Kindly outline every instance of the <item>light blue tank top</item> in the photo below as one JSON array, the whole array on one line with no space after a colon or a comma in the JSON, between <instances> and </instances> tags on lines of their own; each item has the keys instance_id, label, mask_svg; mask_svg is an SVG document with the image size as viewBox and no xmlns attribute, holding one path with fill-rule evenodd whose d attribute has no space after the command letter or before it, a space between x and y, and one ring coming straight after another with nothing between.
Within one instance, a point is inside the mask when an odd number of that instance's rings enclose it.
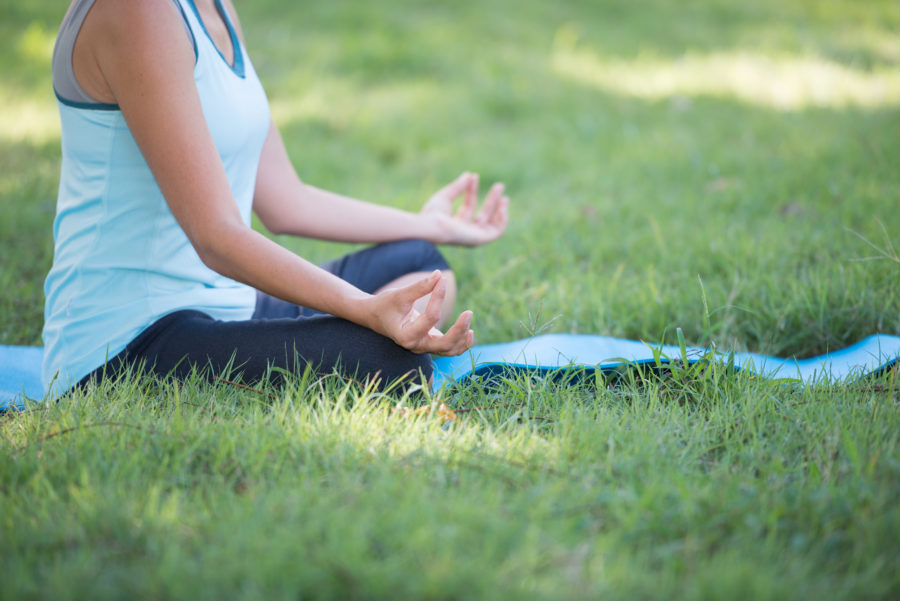
<instances>
[{"instance_id":1,"label":"light blue tank top","mask_svg":"<svg viewBox=\"0 0 900 601\"><path fill-rule=\"evenodd\" d=\"M249 319L254 309L255 290L206 268L174 218L118 107L69 101L60 97L62 164L54 232L54 262L45 282L44 358L42 376L45 389L52 397L60 394L124 349L141 331L166 314L183 309L199 310L221 320ZM235 201L245 222L249 225L259 156L270 125L266 95L220 1L215 1L230 31L234 54L233 65L228 65L205 30L192 0L178 0L194 39L196 58L194 74L205 118L226 171Z\"/></svg>"}]
</instances>

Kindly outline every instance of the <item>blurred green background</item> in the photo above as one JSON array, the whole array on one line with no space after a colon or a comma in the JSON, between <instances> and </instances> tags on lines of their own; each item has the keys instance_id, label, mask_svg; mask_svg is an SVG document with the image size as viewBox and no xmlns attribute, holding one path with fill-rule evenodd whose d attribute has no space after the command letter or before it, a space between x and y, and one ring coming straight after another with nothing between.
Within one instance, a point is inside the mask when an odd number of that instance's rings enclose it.
<instances>
[{"instance_id":1,"label":"blurred green background","mask_svg":"<svg viewBox=\"0 0 900 601\"><path fill-rule=\"evenodd\" d=\"M888 1L699 1L483 2L293 3L259 0L238 4L248 46L300 176L314 184L373 201L416 210L435 189L465 169L505 182L512 200L510 229L502 241L481 249L446 249L462 281L461 303L476 312L475 330L481 343L521 337L540 331L588 332L666 341L681 326L692 343L804 356L841 346L873 332L900 333L900 266L889 247L898 241L900 182L900 4ZM49 75L54 32L65 10L64 1L3 2L0 13L0 200L3 259L0 269L0 344L39 344L43 281L52 253L51 227L59 162L58 123ZM285 244L315 261L346 251L341 245L283 239Z\"/></svg>"}]
</instances>

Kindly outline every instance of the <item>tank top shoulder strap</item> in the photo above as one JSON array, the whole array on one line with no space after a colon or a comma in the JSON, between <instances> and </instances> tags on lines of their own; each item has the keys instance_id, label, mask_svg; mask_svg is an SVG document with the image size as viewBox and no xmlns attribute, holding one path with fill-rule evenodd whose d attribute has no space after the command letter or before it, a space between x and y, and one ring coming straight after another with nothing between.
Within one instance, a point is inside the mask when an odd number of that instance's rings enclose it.
<instances>
[{"instance_id":1,"label":"tank top shoulder strap","mask_svg":"<svg viewBox=\"0 0 900 601\"><path fill-rule=\"evenodd\" d=\"M60 102L81 108L108 109L117 110L117 106L99 102L91 97L81 88L75 76L72 64L72 60L74 45L83 23L95 0L73 0L62 22L57 36L52 58L52 78L54 91ZM185 29L194 47L196 57L197 43L187 18L179 0L170 0L178 11Z\"/></svg>"},{"instance_id":2,"label":"tank top shoulder strap","mask_svg":"<svg viewBox=\"0 0 900 601\"><path fill-rule=\"evenodd\" d=\"M196 32L195 43L195 51L198 63L202 62L201 57L208 57L215 69L224 64L236 75L241 78L245 78L245 52L234 25L231 16L221 0L214 0L214 5L228 32L230 44L232 48L232 60L229 62L222 50L213 40L196 4L195 0L180 0L189 7L184 12L192 29Z\"/></svg>"}]
</instances>

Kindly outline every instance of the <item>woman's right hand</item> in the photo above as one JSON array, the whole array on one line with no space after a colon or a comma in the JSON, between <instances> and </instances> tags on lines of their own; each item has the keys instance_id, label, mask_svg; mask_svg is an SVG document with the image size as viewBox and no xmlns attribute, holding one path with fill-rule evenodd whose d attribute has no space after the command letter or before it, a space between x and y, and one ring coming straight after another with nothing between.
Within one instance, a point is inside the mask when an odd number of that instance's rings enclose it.
<instances>
[{"instance_id":1,"label":"woman's right hand","mask_svg":"<svg viewBox=\"0 0 900 601\"><path fill-rule=\"evenodd\" d=\"M473 312L465 310L444 334L435 327L440 317L446 286L443 276L438 270L431 275L405 287L385 290L365 299L370 317L368 327L390 338L399 345L415 353L428 353L451 356L463 353L473 345L474 335L470 327ZM430 298L426 308L421 313L414 308L414 302L430 294Z\"/></svg>"}]
</instances>

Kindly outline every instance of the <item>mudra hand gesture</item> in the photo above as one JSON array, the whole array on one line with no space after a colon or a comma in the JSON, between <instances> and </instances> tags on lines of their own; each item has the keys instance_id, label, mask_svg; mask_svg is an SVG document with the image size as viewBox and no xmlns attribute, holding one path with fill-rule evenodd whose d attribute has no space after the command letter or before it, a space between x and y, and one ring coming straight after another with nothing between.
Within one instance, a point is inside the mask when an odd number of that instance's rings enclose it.
<instances>
[{"instance_id":1,"label":"mudra hand gesture","mask_svg":"<svg viewBox=\"0 0 900 601\"><path fill-rule=\"evenodd\" d=\"M385 290L371 297L371 319L369 323L371 328L394 340L397 344L414 352L453 356L460 354L472 346L474 335L470 327L473 313L467 310L462 312L450 328L443 334L438 328L447 287L444 277L438 270L428 276L405 287Z\"/></svg>"},{"instance_id":2,"label":"mudra hand gesture","mask_svg":"<svg viewBox=\"0 0 900 601\"><path fill-rule=\"evenodd\" d=\"M473 312L464 311L444 334L440 330L441 308L446 292L446 283L442 274L436 273L404 287L380 292L371 299L373 306L371 327L391 338L398 344L415 352L428 352L445 355L457 355L473 345L473 333L470 327ZM421 217L429 221L427 229L436 233L433 242L469 246L477 246L493 241L503 234L508 222L508 198L504 194L504 185L496 182L488 192L482 205L478 207L479 175L465 171L455 180L437 191L426 203L420 213Z\"/></svg>"},{"instance_id":3,"label":"mudra hand gesture","mask_svg":"<svg viewBox=\"0 0 900 601\"><path fill-rule=\"evenodd\" d=\"M455 180L435 193L426 203L421 211L421 215L435 220L438 231L442 232L440 243L467 246L478 246L492 241L500 237L505 230L508 220L508 209L509 199L504 194L504 186L500 183L493 184L486 196L483 204L478 211L479 175L465 171ZM461 196L463 200L454 214L453 205Z\"/></svg>"}]
</instances>

